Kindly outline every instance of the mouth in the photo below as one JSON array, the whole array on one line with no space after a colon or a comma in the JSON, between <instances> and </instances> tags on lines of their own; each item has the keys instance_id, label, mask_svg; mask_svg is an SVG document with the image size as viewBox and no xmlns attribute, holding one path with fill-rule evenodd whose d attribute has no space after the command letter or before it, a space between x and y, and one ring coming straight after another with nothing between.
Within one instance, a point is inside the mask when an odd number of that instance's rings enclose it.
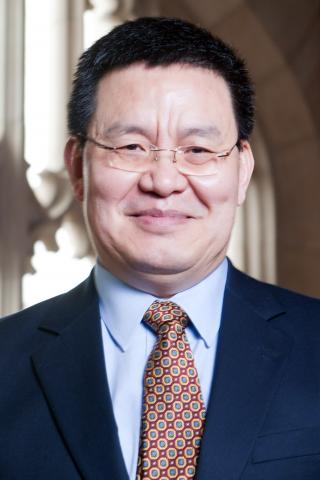
<instances>
[{"instance_id":1,"label":"mouth","mask_svg":"<svg viewBox=\"0 0 320 480\"><path fill-rule=\"evenodd\" d=\"M147 228L155 229L160 228L166 229L167 228L183 225L189 221L194 218L194 217L184 212L177 210L172 209L164 210L154 208L150 209L147 209L136 212L130 215L137 223Z\"/></svg>"}]
</instances>

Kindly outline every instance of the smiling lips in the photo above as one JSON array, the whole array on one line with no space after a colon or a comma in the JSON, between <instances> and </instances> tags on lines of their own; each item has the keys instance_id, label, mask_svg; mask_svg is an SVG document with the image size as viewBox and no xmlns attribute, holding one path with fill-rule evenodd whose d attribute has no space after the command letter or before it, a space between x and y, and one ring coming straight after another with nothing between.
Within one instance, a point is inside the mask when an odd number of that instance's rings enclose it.
<instances>
[{"instance_id":1,"label":"smiling lips","mask_svg":"<svg viewBox=\"0 0 320 480\"><path fill-rule=\"evenodd\" d=\"M137 222L145 226L156 227L170 227L183 224L194 217L183 212L176 210L171 209L163 210L155 208L152 208L139 211L130 215L131 217L135 218Z\"/></svg>"}]
</instances>

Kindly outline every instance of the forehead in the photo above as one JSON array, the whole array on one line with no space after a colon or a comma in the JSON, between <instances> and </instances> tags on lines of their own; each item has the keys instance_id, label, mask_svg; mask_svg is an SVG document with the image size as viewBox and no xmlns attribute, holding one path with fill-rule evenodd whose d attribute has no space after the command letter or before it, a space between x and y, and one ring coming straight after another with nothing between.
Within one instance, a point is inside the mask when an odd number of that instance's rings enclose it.
<instances>
[{"instance_id":1,"label":"forehead","mask_svg":"<svg viewBox=\"0 0 320 480\"><path fill-rule=\"evenodd\" d=\"M189 65L177 65L150 67L143 64L135 64L128 67L113 71L107 74L100 80L97 90L95 119L97 123L121 122L123 118L136 122L144 121L151 122L161 118L165 121L173 121L195 124L205 122L222 123L221 127L226 127L226 124L235 123L231 95L228 85L220 75L211 70Z\"/></svg>"}]
</instances>

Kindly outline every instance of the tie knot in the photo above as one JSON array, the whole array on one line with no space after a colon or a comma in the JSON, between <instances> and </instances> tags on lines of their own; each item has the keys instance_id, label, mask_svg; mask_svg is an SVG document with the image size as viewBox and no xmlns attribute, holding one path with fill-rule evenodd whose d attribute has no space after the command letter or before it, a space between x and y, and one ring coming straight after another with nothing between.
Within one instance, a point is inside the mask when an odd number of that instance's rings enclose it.
<instances>
[{"instance_id":1,"label":"tie knot","mask_svg":"<svg viewBox=\"0 0 320 480\"><path fill-rule=\"evenodd\" d=\"M188 323L188 319L187 315L182 308L173 302L169 301L159 301L155 300L151 305L146 312L143 319L152 329L159 333L162 333L162 330L167 330L166 326L174 325L182 332Z\"/></svg>"}]
</instances>

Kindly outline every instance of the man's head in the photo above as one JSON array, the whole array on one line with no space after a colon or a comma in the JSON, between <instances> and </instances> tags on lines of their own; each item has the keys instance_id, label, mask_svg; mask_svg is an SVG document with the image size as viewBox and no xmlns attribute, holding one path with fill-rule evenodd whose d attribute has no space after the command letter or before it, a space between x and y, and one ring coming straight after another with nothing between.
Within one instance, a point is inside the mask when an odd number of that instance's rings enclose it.
<instances>
[{"instance_id":1,"label":"man's head","mask_svg":"<svg viewBox=\"0 0 320 480\"><path fill-rule=\"evenodd\" d=\"M169 296L198 282L212 271L224 258L232 228L236 207L243 202L253 167L252 153L247 139L253 126L253 112L252 87L242 61L238 59L230 48L203 30L177 19L147 18L124 24L99 40L81 57L69 106L69 125L71 136L65 150L66 163L76 196L84 205L84 212L89 231L101 262L110 271L129 284L160 296ZM169 151L152 152L155 146ZM140 166L141 151L147 155Z\"/></svg>"},{"instance_id":2,"label":"man's head","mask_svg":"<svg viewBox=\"0 0 320 480\"><path fill-rule=\"evenodd\" d=\"M243 61L233 50L218 38L213 36L207 31L194 25L175 18L147 17L125 23L115 28L107 35L101 38L81 56L76 73L68 110L68 120L69 132L74 135L79 134L86 135L89 124L96 107L96 101L95 96L99 82L107 73L138 63L143 63L150 67L182 64L208 69L218 73L226 82L230 90L236 120L238 128L238 139L248 139L252 131L254 118L253 88Z\"/></svg>"}]
</instances>

